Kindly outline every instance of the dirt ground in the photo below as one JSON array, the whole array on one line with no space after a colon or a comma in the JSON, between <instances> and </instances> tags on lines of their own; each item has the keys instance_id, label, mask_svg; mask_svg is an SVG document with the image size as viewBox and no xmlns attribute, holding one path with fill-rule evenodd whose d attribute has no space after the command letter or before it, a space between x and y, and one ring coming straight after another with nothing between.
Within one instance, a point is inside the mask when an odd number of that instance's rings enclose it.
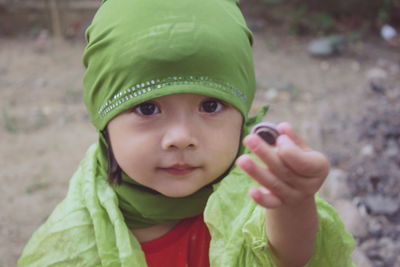
<instances>
[{"instance_id":1,"label":"dirt ground","mask_svg":"<svg viewBox=\"0 0 400 267\"><path fill-rule=\"evenodd\" d=\"M96 140L96 132L89 122L82 101L82 81L83 69L81 61L83 42L53 43L49 38L43 42L23 37L11 39L0 39L0 150L0 178L2 185L0 189L0 267L14 266L23 247L32 234L66 194L68 182L88 146ZM272 30L267 30L256 33L254 46L258 85L258 91L253 111L265 104L270 104L270 111L265 119L273 122L290 121L304 138L316 148L327 154L333 162L333 166L347 168L345 163L358 156L362 143L357 139L359 127L354 124L362 115L367 113L374 95L371 89L370 78L384 79L393 92L400 92L400 51L375 41L352 43L343 54L327 58L314 58L309 55L306 48L308 40L291 37Z\"/></svg>"}]
</instances>

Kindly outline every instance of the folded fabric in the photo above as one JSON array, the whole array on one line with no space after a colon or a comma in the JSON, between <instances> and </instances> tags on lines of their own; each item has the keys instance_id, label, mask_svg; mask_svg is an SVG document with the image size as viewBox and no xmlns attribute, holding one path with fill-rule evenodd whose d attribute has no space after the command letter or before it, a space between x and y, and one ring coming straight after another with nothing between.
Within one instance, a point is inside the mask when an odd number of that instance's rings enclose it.
<instances>
[{"instance_id":1,"label":"folded fabric","mask_svg":"<svg viewBox=\"0 0 400 267\"><path fill-rule=\"evenodd\" d=\"M118 206L118 201L115 192L107 182L105 178L95 174L97 144L91 146L71 181L67 196L57 207L45 223L34 234L24 250L17 266L21 267L74 266L130 266L146 266L145 258L138 242L126 225L122 214ZM212 238L210 246L210 264L214 267L238 266L236 267L274 266L264 229L265 217L265 210L254 203L247 194L250 187L257 186L241 169L236 168L218 184L214 186L214 192L209 199L204 214L206 223L210 231ZM354 240L345 230L341 221L334 209L318 197L316 199L319 217L319 227L315 252L307 267L340 267L354 266L351 261L351 253L354 247Z\"/></svg>"}]
</instances>

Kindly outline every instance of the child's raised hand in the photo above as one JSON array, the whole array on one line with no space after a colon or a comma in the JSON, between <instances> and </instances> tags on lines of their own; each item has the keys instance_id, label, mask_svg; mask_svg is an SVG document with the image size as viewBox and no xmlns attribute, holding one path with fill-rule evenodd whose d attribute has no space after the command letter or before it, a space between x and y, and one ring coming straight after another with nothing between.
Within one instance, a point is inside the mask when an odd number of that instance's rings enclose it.
<instances>
[{"instance_id":1,"label":"child's raised hand","mask_svg":"<svg viewBox=\"0 0 400 267\"><path fill-rule=\"evenodd\" d=\"M238 158L236 163L241 168L260 184L260 187L251 189L249 193L256 203L266 208L272 209L284 206L294 206L312 198L321 186L329 171L329 164L327 158L321 153L313 150L307 145L305 141L296 134L288 123L281 123L277 127L280 134L274 147L268 144L256 134L250 134L244 140L244 144L269 167L262 167L258 165L251 159L249 155L243 155Z\"/></svg>"}]
</instances>

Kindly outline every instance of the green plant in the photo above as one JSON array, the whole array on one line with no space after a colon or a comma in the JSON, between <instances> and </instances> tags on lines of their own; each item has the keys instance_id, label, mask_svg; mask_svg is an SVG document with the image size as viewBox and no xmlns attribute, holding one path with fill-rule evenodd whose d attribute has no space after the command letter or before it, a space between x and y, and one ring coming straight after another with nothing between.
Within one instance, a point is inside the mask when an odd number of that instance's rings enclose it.
<instances>
[{"instance_id":1,"label":"green plant","mask_svg":"<svg viewBox=\"0 0 400 267\"><path fill-rule=\"evenodd\" d=\"M15 118L11 116L6 108L3 108L2 112L2 116L4 125L4 129L8 132L12 133L16 133L18 130L17 122Z\"/></svg>"},{"instance_id":2,"label":"green plant","mask_svg":"<svg viewBox=\"0 0 400 267\"><path fill-rule=\"evenodd\" d=\"M291 34L295 35L299 35L303 26L304 26L302 22L308 13L308 6L304 4L302 4L297 8L291 11L288 16L290 24L289 31Z\"/></svg>"},{"instance_id":3,"label":"green plant","mask_svg":"<svg viewBox=\"0 0 400 267\"><path fill-rule=\"evenodd\" d=\"M324 34L333 29L335 24L335 20L332 15L328 14L329 13L323 12L311 11L306 5L302 5L296 9L289 15L290 21L290 34L298 35L305 31L313 33Z\"/></svg>"},{"instance_id":4,"label":"green plant","mask_svg":"<svg viewBox=\"0 0 400 267\"><path fill-rule=\"evenodd\" d=\"M333 17L327 13L323 12L318 12L311 16L310 21L311 25L310 26L313 31L322 32L320 31L324 32L329 30L333 28L334 24L335 21Z\"/></svg>"},{"instance_id":5,"label":"green plant","mask_svg":"<svg viewBox=\"0 0 400 267\"><path fill-rule=\"evenodd\" d=\"M51 185L47 182L43 181L40 181L36 182L27 186L25 190L27 194L33 193L37 191L45 189L49 187Z\"/></svg>"},{"instance_id":6,"label":"green plant","mask_svg":"<svg viewBox=\"0 0 400 267\"><path fill-rule=\"evenodd\" d=\"M385 24L390 24L394 26L399 26L400 18L400 0L370 0L366 1L362 0L328 0L324 1L316 0L263 0L266 7L264 11L266 18L276 23L284 24L289 26L289 33L297 35L306 33L317 34L329 34L335 31L352 31L357 28L361 27L360 31L355 35L356 40L365 30L368 31L375 27L379 27ZM368 25L368 29L364 28Z\"/></svg>"},{"instance_id":7,"label":"green plant","mask_svg":"<svg viewBox=\"0 0 400 267\"><path fill-rule=\"evenodd\" d=\"M356 29L352 31L348 34L347 39L350 42L356 42L362 39L370 28L371 27L371 23L369 22L364 22L363 24Z\"/></svg>"},{"instance_id":8,"label":"green plant","mask_svg":"<svg viewBox=\"0 0 400 267\"><path fill-rule=\"evenodd\" d=\"M383 24L388 23L391 17L391 7L394 1L392 0L384 0L382 6L378 12L378 16L377 18L379 23Z\"/></svg>"}]
</instances>

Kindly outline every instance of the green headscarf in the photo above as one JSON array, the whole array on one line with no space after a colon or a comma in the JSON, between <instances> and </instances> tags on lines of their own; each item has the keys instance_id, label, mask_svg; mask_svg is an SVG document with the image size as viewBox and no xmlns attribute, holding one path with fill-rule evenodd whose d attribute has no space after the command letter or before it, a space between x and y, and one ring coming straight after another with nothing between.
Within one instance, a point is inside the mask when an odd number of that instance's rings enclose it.
<instances>
[{"instance_id":1,"label":"green headscarf","mask_svg":"<svg viewBox=\"0 0 400 267\"><path fill-rule=\"evenodd\" d=\"M84 55L84 63L86 70L84 77L84 99L92 122L100 133L111 119L125 110L156 97L179 93L194 93L218 98L231 104L242 113L245 123L255 92L255 79L251 48L252 36L238 7L235 0L109 0L102 3L86 33L88 43ZM135 182L133 177L128 177L123 173L123 184L114 188L119 197L121 209L129 226L134 227L143 227L163 222L177 220L201 213L212 190L210 186L206 186L194 194L184 198L169 198L142 186ZM105 174L106 143L101 136L99 141L102 152L99 156L99 173Z\"/></svg>"}]
</instances>

